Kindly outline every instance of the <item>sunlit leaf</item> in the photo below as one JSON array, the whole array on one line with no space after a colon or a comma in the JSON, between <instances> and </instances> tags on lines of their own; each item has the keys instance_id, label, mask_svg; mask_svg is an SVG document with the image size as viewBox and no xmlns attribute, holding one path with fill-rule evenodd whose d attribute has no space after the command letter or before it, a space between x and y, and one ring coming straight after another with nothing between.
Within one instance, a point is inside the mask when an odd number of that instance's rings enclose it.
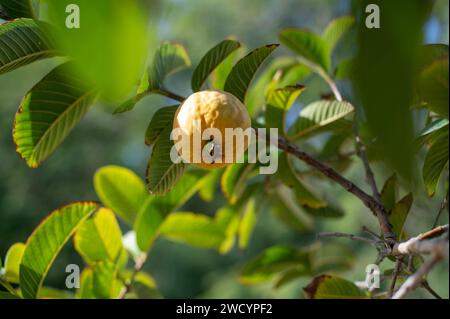
<instances>
[{"instance_id":1,"label":"sunlit leaf","mask_svg":"<svg viewBox=\"0 0 450 319\"><path fill-rule=\"evenodd\" d=\"M325 275L320 275L322 276L315 277L311 283L306 287L304 288L304 292L307 298L312 299L363 299L367 298L364 292L358 288L355 284L349 281L335 276Z\"/></svg>"},{"instance_id":2,"label":"sunlit leaf","mask_svg":"<svg viewBox=\"0 0 450 319\"><path fill-rule=\"evenodd\" d=\"M186 172L178 182L171 190L171 191L163 195L149 197L139 212L134 225L138 245L141 251L147 251L152 244L158 231L159 227L170 212L184 204L191 196L197 192L202 185L202 179L205 175L205 171L197 171L191 170Z\"/></svg>"},{"instance_id":3,"label":"sunlit leaf","mask_svg":"<svg viewBox=\"0 0 450 319\"><path fill-rule=\"evenodd\" d=\"M106 166L101 168L95 173L94 180L94 185L97 195L105 206L110 208L124 220L129 223L132 224L138 212L148 196L144 183L134 172L126 168L115 166Z\"/></svg>"},{"instance_id":4,"label":"sunlit leaf","mask_svg":"<svg viewBox=\"0 0 450 319\"><path fill-rule=\"evenodd\" d=\"M330 22L322 34L322 37L328 48L330 55L338 43L354 24L356 20L350 16L344 16L335 19Z\"/></svg>"},{"instance_id":5,"label":"sunlit leaf","mask_svg":"<svg viewBox=\"0 0 450 319\"><path fill-rule=\"evenodd\" d=\"M169 215L161 226L159 231L162 236L169 238L169 239L186 243L195 247L206 248L212 248L217 249L225 238L224 230L209 217L205 215L183 212L176 212Z\"/></svg>"},{"instance_id":6,"label":"sunlit leaf","mask_svg":"<svg viewBox=\"0 0 450 319\"><path fill-rule=\"evenodd\" d=\"M20 265L25 248L25 245L22 243L17 243L13 245L8 249L5 259L4 278L5 280L11 283L19 283L19 275Z\"/></svg>"},{"instance_id":7,"label":"sunlit leaf","mask_svg":"<svg viewBox=\"0 0 450 319\"><path fill-rule=\"evenodd\" d=\"M270 44L260 48L255 49L246 56L240 60L238 62L233 68L228 76L224 86L224 90L234 95L238 98L243 102L244 102L247 91L250 84L257 71L260 66L264 61L279 45L274 44Z\"/></svg>"},{"instance_id":8,"label":"sunlit leaf","mask_svg":"<svg viewBox=\"0 0 450 319\"><path fill-rule=\"evenodd\" d=\"M96 210L98 204L91 202L77 202L61 208L52 212L35 230L26 242L26 246L20 266L20 285L24 298L36 298L43 281L49 270L54 260L59 252L72 235L78 226L91 214Z\"/></svg>"},{"instance_id":9,"label":"sunlit leaf","mask_svg":"<svg viewBox=\"0 0 450 319\"><path fill-rule=\"evenodd\" d=\"M304 87L300 85L295 86L289 86L271 91L269 93L267 98L265 115L266 125L269 128L278 128L280 132L285 133L285 117L287 112L304 89Z\"/></svg>"},{"instance_id":10,"label":"sunlit leaf","mask_svg":"<svg viewBox=\"0 0 450 319\"><path fill-rule=\"evenodd\" d=\"M222 190L225 195L231 204L235 204L245 190L246 184L255 166L255 164L249 163L238 163L227 166L222 176L221 180L221 184Z\"/></svg>"},{"instance_id":11,"label":"sunlit leaf","mask_svg":"<svg viewBox=\"0 0 450 319\"><path fill-rule=\"evenodd\" d=\"M203 201L210 202L213 200L217 190L219 182L224 171L224 169L215 169L208 173L208 176L204 178L204 180L203 185L199 191L199 194Z\"/></svg>"},{"instance_id":12,"label":"sunlit leaf","mask_svg":"<svg viewBox=\"0 0 450 319\"><path fill-rule=\"evenodd\" d=\"M74 237L74 245L76 250L89 265L95 262L108 260L114 263L117 261L122 248L122 237L120 229L114 214L112 210L105 208L100 208L93 217L84 221L78 228Z\"/></svg>"},{"instance_id":13,"label":"sunlit leaf","mask_svg":"<svg viewBox=\"0 0 450 319\"><path fill-rule=\"evenodd\" d=\"M85 83L71 73L73 65L69 62L53 70L36 85L31 90L24 98L17 113L15 118L13 136L17 147L17 151L24 159L30 167L34 168L39 166L49 155L53 153L69 134L70 132L86 113L92 105L96 98L96 93L86 88Z\"/></svg>"},{"instance_id":14,"label":"sunlit leaf","mask_svg":"<svg viewBox=\"0 0 450 319\"><path fill-rule=\"evenodd\" d=\"M301 56L305 64L314 68L320 67L327 71L329 70L331 61L328 51L328 46L320 36L306 30L289 28L282 30L279 36L282 43L283 44Z\"/></svg>"},{"instance_id":15,"label":"sunlit leaf","mask_svg":"<svg viewBox=\"0 0 450 319\"><path fill-rule=\"evenodd\" d=\"M288 135L294 139L297 139L307 135L314 131L329 125L339 120L352 113L354 109L351 103L345 102L322 100L320 101L314 102L308 105L301 110L295 123L288 129Z\"/></svg>"},{"instance_id":16,"label":"sunlit leaf","mask_svg":"<svg viewBox=\"0 0 450 319\"><path fill-rule=\"evenodd\" d=\"M255 198L251 198L245 205L241 220L239 226L238 235L239 233L239 249L243 249L247 247L250 241L252 233L253 233L256 222L256 207Z\"/></svg>"},{"instance_id":17,"label":"sunlit leaf","mask_svg":"<svg viewBox=\"0 0 450 319\"><path fill-rule=\"evenodd\" d=\"M212 88L219 90L223 90L226 80L232 69L237 62L244 54L246 50L245 46L241 46L241 47L229 54L227 58L225 58L223 62L218 65L212 73L210 79Z\"/></svg>"},{"instance_id":18,"label":"sunlit leaf","mask_svg":"<svg viewBox=\"0 0 450 319\"><path fill-rule=\"evenodd\" d=\"M266 98L272 90L294 85L301 82L311 73L307 67L299 63L297 59L290 57L278 57L273 60L261 73L253 85L249 89L246 96L245 103L250 114L252 116L256 115L257 113L265 103Z\"/></svg>"},{"instance_id":19,"label":"sunlit leaf","mask_svg":"<svg viewBox=\"0 0 450 319\"><path fill-rule=\"evenodd\" d=\"M214 221L217 226L223 231L224 237L221 243L217 248L221 254L225 254L229 252L233 247L236 240L236 236L238 232L240 220L239 211L233 207L225 206L218 210L215 217Z\"/></svg>"},{"instance_id":20,"label":"sunlit leaf","mask_svg":"<svg viewBox=\"0 0 450 319\"><path fill-rule=\"evenodd\" d=\"M227 58L232 52L236 50L240 47L240 43L236 41L232 40L224 40L218 44L209 51L206 54L202 59L199 64L194 71L193 74L191 83L192 89L195 92L200 90L206 80L213 70Z\"/></svg>"}]
</instances>

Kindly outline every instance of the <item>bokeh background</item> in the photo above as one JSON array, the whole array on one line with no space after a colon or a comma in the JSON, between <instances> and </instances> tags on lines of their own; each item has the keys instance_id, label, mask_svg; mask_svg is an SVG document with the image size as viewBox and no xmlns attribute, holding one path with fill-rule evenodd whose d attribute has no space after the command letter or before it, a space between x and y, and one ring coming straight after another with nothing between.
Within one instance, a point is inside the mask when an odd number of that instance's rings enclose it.
<instances>
[{"instance_id":1,"label":"bokeh background","mask_svg":"<svg viewBox=\"0 0 450 319\"><path fill-rule=\"evenodd\" d=\"M0 255L3 259L9 246L16 242L23 242L42 218L59 206L78 200L97 200L92 181L93 174L101 166L112 164L128 167L143 178L150 149L143 144L145 130L156 108L173 103L160 97L147 97L131 112L120 115L111 115L108 108L98 105L86 116L57 151L37 169L29 169L16 153L11 134L14 115L22 98L29 89L58 63L59 59L49 59L0 76ZM284 27L302 27L320 32L332 18L351 13L351 0L245 0L165 0L158 13L158 35L161 40L174 40L185 45L195 66L208 49L226 37L233 36L251 48L278 41L278 31ZM225 257L216 252L197 249L161 239L154 246L145 269L154 276L164 296L170 298L206 297L211 298L258 298L262 297L289 298L299 297L310 278L299 279L280 289L273 289L271 284L245 286L238 283L239 271L246 262L265 248L277 244L288 244L298 247L309 245L315 241L314 233L299 234L274 219L268 210L260 213L255 231L248 250L242 251L236 248ZM318 192L331 194L346 212L344 219L317 222L315 231L337 231L359 233L363 224L376 227L375 222L365 208L337 186L324 182ZM431 228L443 195L441 190L431 203L420 188L415 195L415 205L406 225L412 234ZM449 43L448 0L437 0L424 32L426 43ZM364 280L365 266L375 260L376 252L370 247L336 239L347 247L355 259L352 269L342 275L352 280ZM69 263L83 264L69 243L55 262L46 283L51 286L63 287L65 265ZM430 283L442 296L449 297L449 280L448 263L436 267L430 276ZM195 196L183 209L212 215L225 201L219 190L214 202L206 204ZM169 87L181 94L188 94L191 70L186 70L169 79ZM357 164L345 175L364 185L361 165ZM327 92L320 80L308 79L305 84L315 86L310 95ZM336 55L348 56L355 44L344 40ZM377 179L380 186L388 176L388 172L376 164ZM426 298L431 297L425 292L419 291L413 296ZM440 223L448 222L448 215L444 214ZM276 54L291 54L282 48ZM295 107L299 108L308 96Z\"/></svg>"}]
</instances>

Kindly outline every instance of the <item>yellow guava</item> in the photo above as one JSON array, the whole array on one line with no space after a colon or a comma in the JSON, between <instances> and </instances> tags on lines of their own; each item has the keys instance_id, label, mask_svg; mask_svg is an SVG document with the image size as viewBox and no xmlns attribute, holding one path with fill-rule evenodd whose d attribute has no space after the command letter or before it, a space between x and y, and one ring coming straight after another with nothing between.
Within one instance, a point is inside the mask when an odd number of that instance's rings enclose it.
<instances>
[{"instance_id":1,"label":"yellow guava","mask_svg":"<svg viewBox=\"0 0 450 319\"><path fill-rule=\"evenodd\" d=\"M187 149L187 144L181 143L182 136L174 136L174 141L180 156L185 162L191 163L196 166L209 169L223 167L229 164L230 155L226 158L227 149L233 151L232 158L234 162L242 157L249 144L249 139L245 138L239 148L236 139L226 139L226 128L235 129L240 128L245 131L251 127L251 120L246 108L240 100L230 93L216 90L205 90L193 94L186 99L180 106L175 115L173 126L174 129L180 129L185 139L189 141L189 149ZM221 140L217 136L211 136L207 135L213 130L204 131L211 128L215 128L220 132ZM205 159L201 152L209 152L211 157L205 161ZM194 139L198 139L200 135L200 141L194 143ZM226 143L232 143L232 149L230 145L227 148Z\"/></svg>"}]
</instances>

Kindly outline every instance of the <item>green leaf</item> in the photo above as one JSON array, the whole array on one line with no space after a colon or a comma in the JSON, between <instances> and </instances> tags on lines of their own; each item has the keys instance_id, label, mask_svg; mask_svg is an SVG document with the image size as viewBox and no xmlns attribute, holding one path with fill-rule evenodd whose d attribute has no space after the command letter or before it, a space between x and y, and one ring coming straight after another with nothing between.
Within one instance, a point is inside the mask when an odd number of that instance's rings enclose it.
<instances>
[{"instance_id":1,"label":"green leaf","mask_svg":"<svg viewBox=\"0 0 450 319\"><path fill-rule=\"evenodd\" d=\"M436 61L423 70L418 79L418 92L421 99L427 103L427 107L432 111L448 119L449 117L449 107L448 109L449 101L449 64L448 57L444 59Z\"/></svg>"},{"instance_id":2,"label":"green leaf","mask_svg":"<svg viewBox=\"0 0 450 319\"><path fill-rule=\"evenodd\" d=\"M307 298L312 299L366 299L367 297L363 291L358 288L355 284L347 280L340 278L336 276L324 275L320 275L322 276L315 277L311 283L306 287L304 288L304 292Z\"/></svg>"},{"instance_id":3,"label":"green leaf","mask_svg":"<svg viewBox=\"0 0 450 319\"><path fill-rule=\"evenodd\" d=\"M288 187L279 186L276 191L276 195L271 198L272 213L289 227L296 230L300 232L304 232L309 231L312 227L312 222L309 216L305 215L301 209L299 208L292 192Z\"/></svg>"},{"instance_id":4,"label":"green leaf","mask_svg":"<svg viewBox=\"0 0 450 319\"><path fill-rule=\"evenodd\" d=\"M322 35L322 38L328 47L328 51L330 55L338 43L342 38L350 29L354 25L355 19L350 16L344 16L335 19L328 24Z\"/></svg>"},{"instance_id":5,"label":"green leaf","mask_svg":"<svg viewBox=\"0 0 450 319\"><path fill-rule=\"evenodd\" d=\"M338 80L351 80L354 74L355 70L355 60L353 59L347 59L342 61L337 65L337 66L335 70L335 79Z\"/></svg>"},{"instance_id":6,"label":"green leaf","mask_svg":"<svg viewBox=\"0 0 450 319\"><path fill-rule=\"evenodd\" d=\"M326 71L328 71L330 67L331 61L328 51L328 46L321 37L309 31L300 29L284 29L279 35L281 43L301 56L304 61L303 62L314 69L321 68Z\"/></svg>"},{"instance_id":7,"label":"green leaf","mask_svg":"<svg viewBox=\"0 0 450 319\"><path fill-rule=\"evenodd\" d=\"M309 255L306 253L287 246L274 246L267 249L261 254L252 259L246 264L241 273L240 281L245 284L255 284L268 281L274 278L275 276L291 269L296 269L306 274L310 273L310 266Z\"/></svg>"},{"instance_id":8,"label":"green leaf","mask_svg":"<svg viewBox=\"0 0 450 319\"><path fill-rule=\"evenodd\" d=\"M235 207L225 206L218 210L216 214L214 222L216 226L214 227L219 227L223 233L223 237L222 242L218 245L217 249L221 254L225 254L229 252L233 247L236 240L236 236L238 232L239 227L240 219L239 213Z\"/></svg>"},{"instance_id":9,"label":"green leaf","mask_svg":"<svg viewBox=\"0 0 450 319\"><path fill-rule=\"evenodd\" d=\"M20 299L19 297L8 292L2 291L0 291L0 300L15 299Z\"/></svg>"},{"instance_id":10,"label":"green leaf","mask_svg":"<svg viewBox=\"0 0 450 319\"><path fill-rule=\"evenodd\" d=\"M15 284L19 283L19 275L20 265L25 248L25 245L22 243L17 243L12 245L7 252L5 259L4 279L9 282Z\"/></svg>"},{"instance_id":11,"label":"green leaf","mask_svg":"<svg viewBox=\"0 0 450 319\"><path fill-rule=\"evenodd\" d=\"M234 66L243 55L246 50L244 46L241 46L240 48L234 51L225 58L223 62L219 64L211 74L211 86L218 90L223 90L227 78L231 71Z\"/></svg>"},{"instance_id":12,"label":"green leaf","mask_svg":"<svg viewBox=\"0 0 450 319\"><path fill-rule=\"evenodd\" d=\"M34 10L32 0L0 0L0 8L3 8L6 12L8 19L25 18L35 18Z\"/></svg>"},{"instance_id":13,"label":"green leaf","mask_svg":"<svg viewBox=\"0 0 450 319\"><path fill-rule=\"evenodd\" d=\"M257 71L260 66L264 61L278 46L277 44L272 44L259 48L255 49L246 56L239 61L233 68L228 76L224 86L224 90L234 95L238 98L243 102L244 102L247 91L250 84Z\"/></svg>"},{"instance_id":14,"label":"green leaf","mask_svg":"<svg viewBox=\"0 0 450 319\"><path fill-rule=\"evenodd\" d=\"M166 127L172 127L174 116L179 106L180 105L174 105L172 106L164 107L160 109L156 112L152 118L148 127L145 134L145 142L147 145L151 145L155 143L158 139L161 134Z\"/></svg>"},{"instance_id":15,"label":"green leaf","mask_svg":"<svg viewBox=\"0 0 450 319\"><path fill-rule=\"evenodd\" d=\"M404 226L409 213L413 202L413 198L412 194L408 194L402 199L396 203L389 215L388 219L393 228L393 230L399 240L406 240L406 235L404 230Z\"/></svg>"},{"instance_id":16,"label":"green leaf","mask_svg":"<svg viewBox=\"0 0 450 319\"><path fill-rule=\"evenodd\" d=\"M93 217L84 221L78 228L74 237L74 245L76 250L89 265L95 262L108 260L114 263L118 260L119 255L123 247L122 244L122 234L114 214L112 210L105 208L100 208Z\"/></svg>"},{"instance_id":17,"label":"green leaf","mask_svg":"<svg viewBox=\"0 0 450 319\"><path fill-rule=\"evenodd\" d=\"M52 57L58 54L56 50L52 48L50 41L36 21L29 19L18 19L0 25L0 46L2 49L0 52L0 74L7 73L20 67L42 59Z\"/></svg>"},{"instance_id":18,"label":"green leaf","mask_svg":"<svg viewBox=\"0 0 450 319\"><path fill-rule=\"evenodd\" d=\"M147 251L152 244L158 231L159 227L170 212L184 204L202 185L202 179L205 175L205 171L191 170L186 172L183 176L170 192L163 195L149 197L139 212L134 225L134 229L136 232L137 242L141 251Z\"/></svg>"},{"instance_id":19,"label":"green leaf","mask_svg":"<svg viewBox=\"0 0 450 319\"><path fill-rule=\"evenodd\" d=\"M287 112L304 89L304 86L300 85L293 86L289 86L271 91L268 95L267 99L265 115L266 123L266 127L271 128L278 128L280 132L284 134L285 130L285 117Z\"/></svg>"},{"instance_id":20,"label":"green leaf","mask_svg":"<svg viewBox=\"0 0 450 319\"><path fill-rule=\"evenodd\" d=\"M440 134L429 150L426 156L422 171L423 177L427 192L429 196L434 196L441 175L444 170L448 165L449 157L449 146L448 142L449 134L448 130L446 130L441 134Z\"/></svg>"},{"instance_id":21,"label":"green leaf","mask_svg":"<svg viewBox=\"0 0 450 319\"><path fill-rule=\"evenodd\" d=\"M261 73L253 85L249 89L246 96L245 103L251 116L255 116L261 108L266 103L266 98L272 90L296 84L305 79L310 73L309 69L305 66L299 63L297 59L290 57L278 57L273 60Z\"/></svg>"},{"instance_id":22,"label":"green leaf","mask_svg":"<svg viewBox=\"0 0 450 319\"><path fill-rule=\"evenodd\" d=\"M74 299L74 295L70 292L69 291L48 287L41 287L37 299Z\"/></svg>"},{"instance_id":23,"label":"green leaf","mask_svg":"<svg viewBox=\"0 0 450 319\"><path fill-rule=\"evenodd\" d=\"M418 55L416 63L417 63L417 71L420 72L433 63L438 60L449 57L449 48L448 44L437 43L439 44L430 44L422 45L418 51Z\"/></svg>"},{"instance_id":24,"label":"green leaf","mask_svg":"<svg viewBox=\"0 0 450 319\"><path fill-rule=\"evenodd\" d=\"M221 185L223 193L231 204L235 204L243 194L245 190L247 182L256 164L246 163L236 163L226 167L225 171L222 176L221 181Z\"/></svg>"},{"instance_id":25,"label":"green leaf","mask_svg":"<svg viewBox=\"0 0 450 319\"><path fill-rule=\"evenodd\" d=\"M245 249L248 245L250 241L251 236L254 230L256 222L256 207L255 198L251 198L246 204L244 210L243 215L240 221L238 233L239 233L239 249Z\"/></svg>"},{"instance_id":26,"label":"green leaf","mask_svg":"<svg viewBox=\"0 0 450 319\"><path fill-rule=\"evenodd\" d=\"M208 173L208 175L204 179L203 185L199 191L199 195L202 199L203 201L210 202L213 200L217 190L217 186L219 182L224 171L224 169L215 169Z\"/></svg>"},{"instance_id":27,"label":"green leaf","mask_svg":"<svg viewBox=\"0 0 450 319\"><path fill-rule=\"evenodd\" d=\"M172 125L169 125L164 128L160 134L160 136L154 145L150 159L148 163L146 175L147 189L153 194L161 195L170 191L173 186L177 183L182 176L188 166L184 162L175 163L171 160L170 153L174 143L170 138L172 129Z\"/></svg>"},{"instance_id":28,"label":"green leaf","mask_svg":"<svg viewBox=\"0 0 450 319\"><path fill-rule=\"evenodd\" d=\"M177 212L169 215L161 226L159 231L161 235L175 241L179 241L200 248L212 248L217 249L225 238L224 230L208 216L186 212Z\"/></svg>"},{"instance_id":29,"label":"green leaf","mask_svg":"<svg viewBox=\"0 0 450 319\"><path fill-rule=\"evenodd\" d=\"M339 120L352 113L354 109L350 103L346 102L319 100L321 101L314 102L308 105L301 110L299 116L294 124L288 129L288 135L293 139L297 139L305 136L314 131L329 125Z\"/></svg>"},{"instance_id":30,"label":"green leaf","mask_svg":"<svg viewBox=\"0 0 450 319\"><path fill-rule=\"evenodd\" d=\"M79 299L94 299L93 286L93 268L94 267L91 266L84 268L81 274L80 279L80 289L78 289L76 293L76 297Z\"/></svg>"},{"instance_id":31,"label":"green leaf","mask_svg":"<svg viewBox=\"0 0 450 319\"><path fill-rule=\"evenodd\" d=\"M421 137L427 136L444 128L444 127L448 127L449 121L448 119L437 119L425 127L423 131L420 134Z\"/></svg>"},{"instance_id":32,"label":"green leaf","mask_svg":"<svg viewBox=\"0 0 450 319\"><path fill-rule=\"evenodd\" d=\"M155 280L148 274L143 272L138 272L134 277L134 282L133 280L131 292L127 294L126 298L147 299L152 299L163 298L158 290ZM128 281L132 275L133 271L126 271L123 275Z\"/></svg>"},{"instance_id":33,"label":"green leaf","mask_svg":"<svg viewBox=\"0 0 450 319\"><path fill-rule=\"evenodd\" d=\"M226 59L232 52L236 50L240 47L240 43L236 41L232 40L224 40L211 49L206 54L201 60L199 64L194 71L192 78L191 85L193 92L199 91L208 77L214 69Z\"/></svg>"},{"instance_id":34,"label":"green leaf","mask_svg":"<svg viewBox=\"0 0 450 319\"><path fill-rule=\"evenodd\" d=\"M155 54L152 66L149 71L149 89L152 90L164 88L164 80L170 75L174 73L190 66L191 62L187 52L183 45L176 43L164 42L158 49Z\"/></svg>"},{"instance_id":35,"label":"green leaf","mask_svg":"<svg viewBox=\"0 0 450 319\"><path fill-rule=\"evenodd\" d=\"M279 167L277 175L280 180L287 186L292 189L295 195L297 201L301 206L306 207L317 209L326 206L326 204L303 185L299 178L296 174L293 168L289 155L283 152L279 156Z\"/></svg>"},{"instance_id":36,"label":"green leaf","mask_svg":"<svg viewBox=\"0 0 450 319\"><path fill-rule=\"evenodd\" d=\"M104 205L110 208L125 221L131 224L133 223L138 212L148 196L144 183L134 172L126 168L115 166L105 166L96 171L94 178L94 187L98 196Z\"/></svg>"},{"instance_id":37,"label":"green leaf","mask_svg":"<svg viewBox=\"0 0 450 319\"><path fill-rule=\"evenodd\" d=\"M397 175L393 174L389 179L387 179L385 183L381 192L381 202L385 208L389 211L391 211L394 207L396 203L397 199L398 185Z\"/></svg>"},{"instance_id":38,"label":"green leaf","mask_svg":"<svg viewBox=\"0 0 450 319\"><path fill-rule=\"evenodd\" d=\"M111 299L117 297L120 291L122 285L116 277L117 275L117 267L114 263L107 261L103 261L97 263L93 265L92 280L92 291L95 299Z\"/></svg>"},{"instance_id":39,"label":"green leaf","mask_svg":"<svg viewBox=\"0 0 450 319\"><path fill-rule=\"evenodd\" d=\"M15 117L13 134L14 140L17 146L17 151L27 163L30 167L35 168L52 153L63 141L68 136L70 132L86 113L94 102L96 98L96 93L86 88L84 82L70 74L72 64L67 63L56 68L36 85L31 90L24 98Z\"/></svg>"},{"instance_id":40,"label":"green leaf","mask_svg":"<svg viewBox=\"0 0 450 319\"><path fill-rule=\"evenodd\" d=\"M24 298L36 298L43 281L49 270L51 265L59 252L80 224L91 214L96 210L97 204L93 202L77 202L54 211L39 225L28 239L20 267L20 285Z\"/></svg>"}]
</instances>

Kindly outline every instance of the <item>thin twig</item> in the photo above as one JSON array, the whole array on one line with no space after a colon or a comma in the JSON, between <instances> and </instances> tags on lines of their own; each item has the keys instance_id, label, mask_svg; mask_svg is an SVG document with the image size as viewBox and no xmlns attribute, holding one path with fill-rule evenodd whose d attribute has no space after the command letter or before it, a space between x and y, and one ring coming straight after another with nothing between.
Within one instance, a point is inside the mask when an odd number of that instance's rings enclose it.
<instances>
[{"instance_id":1,"label":"thin twig","mask_svg":"<svg viewBox=\"0 0 450 319\"><path fill-rule=\"evenodd\" d=\"M367 154L366 146L363 143L359 134L359 130L357 125L356 118L353 125L353 129L355 140L356 151L358 156L361 160L363 164L368 185L371 187L373 196L380 204L381 202L381 196L378 190L376 183L375 177L373 171L370 166Z\"/></svg>"},{"instance_id":2,"label":"thin twig","mask_svg":"<svg viewBox=\"0 0 450 319\"><path fill-rule=\"evenodd\" d=\"M435 290L431 288L427 280L423 280L421 286L427 291L434 297L437 299L443 299Z\"/></svg>"},{"instance_id":3,"label":"thin twig","mask_svg":"<svg viewBox=\"0 0 450 319\"><path fill-rule=\"evenodd\" d=\"M118 299L125 299L127 294L131 291L132 287L137 275L142 269L147 259L147 255L145 254L143 255L135 258L135 263L133 271L129 279L125 284L120 293L118 297Z\"/></svg>"},{"instance_id":4,"label":"thin twig","mask_svg":"<svg viewBox=\"0 0 450 319\"><path fill-rule=\"evenodd\" d=\"M403 265L402 258L397 258L395 264L395 266L393 276L391 283L391 285L389 291L389 296L391 299L394 293L394 292L398 277L402 269L402 263Z\"/></svg>"},{"instance_id":5,"label":"thin twig","mask_svg":"<svg viewBox=\"0 0 450 319\"><path fill-rule=\"evenodd\" d=\"M440 208L433 224L433 228L435 228L437 225L439 221L440 217L442 213L448 206L448 198L449 194L448 191L446 195L445 195Z\"/></svg>"}]
</instances>

